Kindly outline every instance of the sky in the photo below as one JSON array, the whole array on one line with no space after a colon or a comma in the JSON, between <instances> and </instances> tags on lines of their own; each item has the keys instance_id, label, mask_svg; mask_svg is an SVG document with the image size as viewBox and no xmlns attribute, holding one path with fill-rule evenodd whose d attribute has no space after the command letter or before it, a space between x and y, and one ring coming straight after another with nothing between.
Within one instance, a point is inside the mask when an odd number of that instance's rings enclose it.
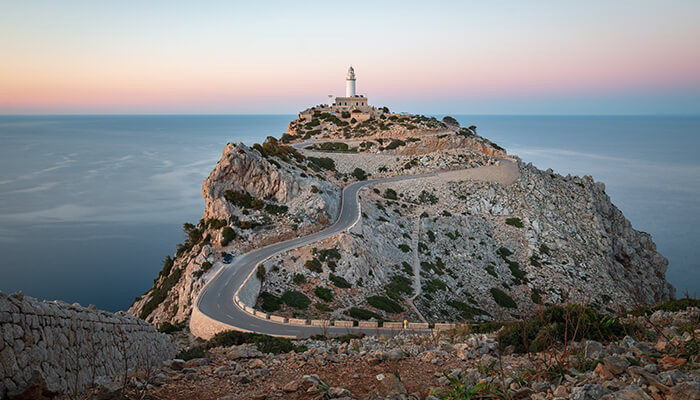
<instances>
[{"instance_id":1,"label":"sky","mask_svg":"<svg viewBox=\"0 0 700 400\"><path fill-rule=\"evenodd\" d=\"M327 94L344 95L344 76L350 64L356 68L358 93L366 95L371 104L425 114L700 114L700 0L559 1L355 1L351 2L223 1L64 0L60 1L0 0L0 114L181 113L207 114L292 113L327 100Z\"/></svg>"}]
</instances>

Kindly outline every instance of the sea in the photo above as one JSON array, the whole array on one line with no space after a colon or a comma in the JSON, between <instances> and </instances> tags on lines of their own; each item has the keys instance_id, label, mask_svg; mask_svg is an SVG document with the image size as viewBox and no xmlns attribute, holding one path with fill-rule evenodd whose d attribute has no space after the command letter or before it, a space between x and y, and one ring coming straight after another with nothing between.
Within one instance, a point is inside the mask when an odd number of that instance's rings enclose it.
<instances>
[{"instance_id":1,"label":"sea","mask_svg":"<svg viewBox=\"0 0 700 400\"><path fill-rule=\"evenodd\" d=\"M198 222L204 210L201 183L216 164L226 143L239 141L249 144L263 141L268 136L280 136L295 115L103 115L47 116L0 116L0 291L11 293L19 290L35 298L92 304L109 311L124 310L151 286L165 256L174 253L176 244L184 241L183 222ZM477 132L541 169L551 168L562 175L592 175L596 181L603 181L613 202L632 223L634 228L651 234L660 252L669 259L668 280L676 287L678 296L700 294L700 117L656 116L505 116L453 115L463 126L477 125Z\"/></svg>"}]
</instances>

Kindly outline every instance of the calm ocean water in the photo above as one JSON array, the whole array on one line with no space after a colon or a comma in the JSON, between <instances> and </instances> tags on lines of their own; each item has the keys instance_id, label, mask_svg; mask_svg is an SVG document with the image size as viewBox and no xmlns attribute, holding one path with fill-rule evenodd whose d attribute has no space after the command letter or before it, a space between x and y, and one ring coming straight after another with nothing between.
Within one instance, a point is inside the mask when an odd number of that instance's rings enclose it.
<instances>
[{"instance_id":1,"label":"calm ocean water","mask_svg":"<svg viewBox=\"0 0 700 400\"><path fill-rule=\"evenodd\" d=\"M0 290L7 292L21 290L34 297L92 304L108 310L126 309L134 298L149 289L165 255L173 253L176 243L183 241L182 222L197 222L202 214L201 183L218 160L225 143L239 141L249 144L282 134L293 115L258 116L0 116ZM596 180L605 182L613 202L626 214L635 228L651 233L661 252L671 261L667 277L679 290L700 293L700 160L700 118L680 117L585 117L455 116L464 125L477 125L480 133L542 169L551 168L562 174L593 175Z\"/></svg>"}]
</instances>

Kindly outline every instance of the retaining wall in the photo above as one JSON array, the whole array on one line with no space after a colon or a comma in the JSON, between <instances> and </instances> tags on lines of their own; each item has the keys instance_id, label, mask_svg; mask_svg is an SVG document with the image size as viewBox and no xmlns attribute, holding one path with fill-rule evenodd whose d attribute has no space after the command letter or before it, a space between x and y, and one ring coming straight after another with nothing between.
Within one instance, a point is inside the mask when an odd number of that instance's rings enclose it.
<instances>
[{"instance_id":1,"label":"retaining wall","mask_svg":"<svg viewBox=\"0 0 700 400\"><path fill-rule=\"evenodd\" d=\"M125 359L129 369L155 367L174 356L175 348L169 336L158 332L151 324L123 312L111 313L99 310L92 306L86 308L76 304L72 305L62 302L41 302L18 293L8 296L0 291L0 399L6 393L21 392L33 377L42 380L48 390L57 393L65 393L90 387L98 377L113 377L124 374Z\"/></svg>"}]
</instances>

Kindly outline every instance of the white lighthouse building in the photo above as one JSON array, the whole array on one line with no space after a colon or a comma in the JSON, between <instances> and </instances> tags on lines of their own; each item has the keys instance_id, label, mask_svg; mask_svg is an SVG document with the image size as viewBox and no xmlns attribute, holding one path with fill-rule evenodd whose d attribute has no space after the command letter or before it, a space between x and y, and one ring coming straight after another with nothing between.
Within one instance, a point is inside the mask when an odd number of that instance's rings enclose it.
<instances>
[{"instance_id":1,"label":"white lighthouse building","mask_svg":"<svg viewBox=\"0 0 700 400\"><path fill-rule=\"evenodd\" d=\"M359 123L389 112L386 108L377 109L376 107L369 106L367 97L356 94L356 77L354 68L350 66L345 77L346 89L344 97L335 97L334 102L332 95L328 95L328 102L307 109L299 113L298 119L309 121L325 112L337 116L346 121L352 123Z\"/></svg>"},{"instance_id":2,"label":"white lighthouse building","mask_svg":"<svg viewBox=\"0 0 700 400\"><path fill-rule=\"evenodd\" d=\"M352 66L350 66L346 77L346 97L354 97L356 94L356 81L355 74L354 70Z\"/></svg>"},{"instance_id":3,"label":"white lighthouse building","mask_svg":"<svg viewBox=\"0 0 700 400\"><path fill-rule=\"evenodd\" d=\"M345 97L337 97L333 106L338 107L342 110L357 109L363 111L368 111L368 103L367 98L362 95L356 95L356 78L354 69L351 65L347 71L346 80L346 93Z\"/></svg>"}]
</instances>

